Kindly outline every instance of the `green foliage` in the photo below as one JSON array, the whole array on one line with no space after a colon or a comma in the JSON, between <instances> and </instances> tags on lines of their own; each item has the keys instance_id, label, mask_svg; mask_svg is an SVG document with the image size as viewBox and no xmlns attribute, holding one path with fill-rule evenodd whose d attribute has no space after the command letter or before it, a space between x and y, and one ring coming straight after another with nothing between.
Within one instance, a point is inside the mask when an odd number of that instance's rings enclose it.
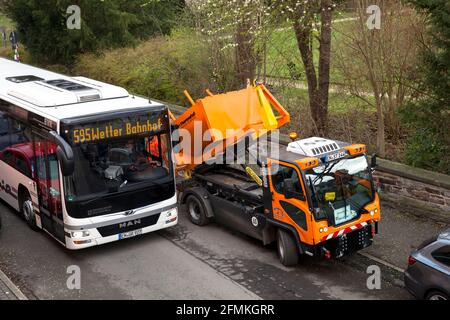
<instances>
[{"instance_id":1,"label":"green foliage","mask_svg":"<svg viewBox=\"0 0 450 320\"><path fill-rule=\"evenodd\" d=\"M0 28L12 29L13 28L13 24L11 20L4 15L0 9Z\"/></svg>"},{"instance_id":2,"label":"green foliage","mask_svg":"<svg viewBox=\"0 0 450 320\"><path fill-rule=\"evenodd\" d=\"M136 21L130 27L130 33L139 38L144 39L151 35L157 34L164 35L169 35L174 26L178 25L179 19L185 6L185 0L119 0L119 7L124 11L129 12L135 15Z\"/></svg>"},{"instance_id":3,"label":"green foliage","mask_svg":"<svg viewBox=\"0 0 450 320\"><path fill-rule=\"evenodd\" d=\"M413 134L408 144L406 158L409 163L416 166L440 171L446 173L450 173L450 76L449 72L450 66L450 7L447 0L409 0L413 5L427 16L430 27L431 43L424 48L420 70L422 76L421 91L426 93L413 103L408 104L402 109L401 113L404 120L412 130Z\"/></svg>"},{"instance_id":4,"label":"green foliage","mask_svg":"<svg viewBox=\"0 0 450 320\"><path fill-rule=\"evenodd\" d=\"M184 4L182 0L138 0L134 1L118 0L81 0L74 2L81 8L81 30L68 30L67 25L67 20L69 16L66 12L68 7L75 3L71 0L6 0L5 12L16 24L22 42L37 61L46 62L72 64L77 54L95 51L104 48L125 46L134 44L137 38L144 38L156 34L168 34L175 19L174 17Z\"/></svg>"},{"instance_id":5,"label":"green foliage","mask_svg":"<svg viewBox=\"0 0 450 320\"><path fill-rule=\"evenodd\" d=\"M213 69L209 62L209 50L208 43L191 29L180 29L173 32L172 36L156 37L144 42L135 48L117 49L108 51L100 55L94 54L84 54L80 56L74 68L73 73L125 87L131 92L180 105L186 103L183 93L185 89L189 90L194 99L205 96L205 89L209 88L215 92L218 87L214 81Z\"/></svg>"}]
</instances>

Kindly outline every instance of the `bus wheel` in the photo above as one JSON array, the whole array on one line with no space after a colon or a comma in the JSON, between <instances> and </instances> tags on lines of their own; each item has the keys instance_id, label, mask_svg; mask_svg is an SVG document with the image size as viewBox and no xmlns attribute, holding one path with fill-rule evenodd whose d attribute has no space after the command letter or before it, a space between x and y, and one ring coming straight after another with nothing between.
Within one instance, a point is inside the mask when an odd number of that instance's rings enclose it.
<instances>
[{"instance_id":1,"label":"bus wheel","mask_svg":"<svg viewBox=\"0 0 450 320\"><path fill-rule=\"evenodd\" d=\"M285 266L294 266L298 264L299 258L299 254L297 246L294 237L289 233L283 230L279 229L277 237L277 246L278 256L281 263Z\"/></svg>"},{"instance_id":2,"label":"bus wheel","mask_svg":"<svg viewBox=\"0 0 450 320\"><path fill-rule=\"evenodd\" d=\"M210 221L206 214L206 211L204 206L197 196L193 195L189 195L186 200L186 202L188 213L189 218L192 223L196 225L202 226L207 225Z\"/></svg>"},{"instance_id":3,"label":"bus wheel","mask_svg":"<svg viewBox=\"0 0 450 320\"><path fill-rule=\"evenodd\" d=\"M35 215L32 201L28 191L23 191L23 192L20 198L20 208L21 212L27 223L32 230L38 230L36 223L36 219Z\"/></svg>"}]
</instances>

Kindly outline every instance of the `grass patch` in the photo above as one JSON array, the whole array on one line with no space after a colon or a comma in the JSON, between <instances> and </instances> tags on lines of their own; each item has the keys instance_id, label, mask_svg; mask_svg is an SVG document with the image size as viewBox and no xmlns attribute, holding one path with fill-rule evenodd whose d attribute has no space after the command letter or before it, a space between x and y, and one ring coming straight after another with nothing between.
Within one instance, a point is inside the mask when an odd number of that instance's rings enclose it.
<instances>
[{"instance_id":1,"label":"grass patch","mask_svg":"<svg viewBox=\"0 0 450 320\"><path fill-rule=\"evenodd\" d=\"M357 108L363 112L376 113L376 109L374 105L369 104L361 99L352 95L344 93L329 93L329 111L332 113L347 113L349 108ZM279 92L285 99L290 100L296 99L301 100L307 105L309 101L308 91L306 89L288 88L286 87ZM366 98L371 102L375 103L374 98L372 97Z\"/></svg>"},{"instance_id":2,"label":"grass patch","mask_svg":"<svg viewBox=\"0 0 450 320\"><path fill-rule=\"evenodd\" d=\"M180 105L185 104L186 100L183 94L183 89L188 89L194 98L205 96L204 89L209 88L214 91L211 81L213 72L209 63L208 50L204 42L191 30L178 30L169 37L156 37L142 43L135 48L124 48L106 51L99 54L85 54L80 56L72 73L79 74L95 79L123 87L134 93Z\"/></svg>"},{"instance_id":3,"label":"grass patch","mask_svg":"<svg viewBox=\"0 0 450 320\"><path fill-rule=\"evenodd\" d=\"M306 76L303 64L298 47L296 37L292 25L287 24L282 27L274 27L269 37L267 47L267 72L269 76L285 78L302 81L306 81ZM334 62L336 60L333 59L334 51L342 41L347 28L351 28L355 22L350 21L346 22L341 22L337 23L332 32L332 52L330 76L331 83L344 83L344 78L339 69ZM317 70L319 62L319 41L315 38L313 46L313 53L314 63ZM337 19L349 18L353 16L349 14L340 16Z\"/></svg>"},{"instance_id":4,"label":"grass patch","mask_svg":"<svg viewBox=\"0 0 450 320\"><path fill-rule=\"evenodd\" d=\"M7 28L5 29L10 30L14 28L14 24L10 19L6 17L4 13L0 12L0 28Z\"/></svg>"}]
</instances>

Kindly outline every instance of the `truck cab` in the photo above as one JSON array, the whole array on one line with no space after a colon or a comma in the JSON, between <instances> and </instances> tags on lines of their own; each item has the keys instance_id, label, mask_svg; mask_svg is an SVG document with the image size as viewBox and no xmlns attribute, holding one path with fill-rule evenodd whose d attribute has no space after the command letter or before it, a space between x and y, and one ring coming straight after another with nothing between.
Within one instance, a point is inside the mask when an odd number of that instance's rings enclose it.
<instances>
[{"instance_id":1,"label":"truck cab","mask_svg":"<svg viewBox=\"0 0 450 320\"><path fill-rule=\"evenodd\" d=\"M321 255L339 258L347 254L371 245L380 217L380 209L379 198L372 177L372 169L367 161L365 145L353 145L321 138L314 137L290 143L284 152L280 154L280 160L270 159L268 162L273 218L295 228L304 247L304 252L311 255Z\"/></svg>"}]
</instances>

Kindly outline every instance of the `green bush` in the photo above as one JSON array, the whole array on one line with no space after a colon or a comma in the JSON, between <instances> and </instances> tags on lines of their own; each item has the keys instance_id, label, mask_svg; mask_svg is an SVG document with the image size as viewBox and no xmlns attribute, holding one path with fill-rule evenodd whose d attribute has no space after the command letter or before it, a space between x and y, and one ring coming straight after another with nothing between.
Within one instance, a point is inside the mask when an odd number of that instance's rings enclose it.
<instances>
[{"instance_id":1,"label":"green bush","mask_svg":"<svg viewBox=\"0 0 450 320\"><path fill-rule=\"evenodd\" d=\"M214 91L218 88L214 81L213 71L209 63L208 50L208 43L190 29L180 29L173 32L171 37L156 37L142 43L135 48L118 49L106 51L101 54L90 53L79 56L72 73L79 74L95 79L118 85L127 88L130 92L177 104L187 104L183 92L186 88L195 99L205 96L205 89L209 88Z\"/></svg>"},{"instance_id":2,"label":"green bush","mask_svg":"<svg viewBox=\"0 0 450 320\"><path fill-rule=\"evenodd\" d=\"M406 153L406 159L408 163L423 168L435 170L450 174L450 75L449 71L450 65L450 26L449 22L450 8L448 0L409 0L416 8L425 14L428 20L431 39L431 43L424 47L422 55L422 63L418 66L422 81L420 87L422 94L417 100L403 107L401 111L402 118L413 134L408 142Z\"/></svg>"}]
</instances>

